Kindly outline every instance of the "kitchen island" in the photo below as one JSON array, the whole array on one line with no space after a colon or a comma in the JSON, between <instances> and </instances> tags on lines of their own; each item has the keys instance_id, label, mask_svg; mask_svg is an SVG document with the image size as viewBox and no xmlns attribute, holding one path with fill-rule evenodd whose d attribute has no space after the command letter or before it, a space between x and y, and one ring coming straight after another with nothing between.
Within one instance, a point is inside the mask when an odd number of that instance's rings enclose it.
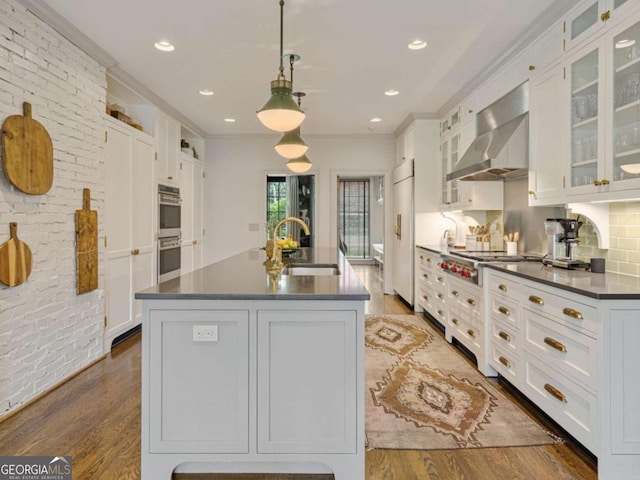
<instances>
[{"instance_id":1,"label":"kitchen island","mask_svg":"<svg viewBox=\"0 0 640 480\"><path fill-rule=\"evenodd\" d=\"M142 480L169 480L173 472L252 473L310 473L334 475L336 480L364 480L364 301L369 299L369 294L349 264L336 249L303 249L285 260L285 269L287 263L337 266L339 275L284 275L269 275L264 265L266 253L258 249L248 251L204 268L137 293L135 298L143 300L142 389Z\"/></svg>"}]
</instances>

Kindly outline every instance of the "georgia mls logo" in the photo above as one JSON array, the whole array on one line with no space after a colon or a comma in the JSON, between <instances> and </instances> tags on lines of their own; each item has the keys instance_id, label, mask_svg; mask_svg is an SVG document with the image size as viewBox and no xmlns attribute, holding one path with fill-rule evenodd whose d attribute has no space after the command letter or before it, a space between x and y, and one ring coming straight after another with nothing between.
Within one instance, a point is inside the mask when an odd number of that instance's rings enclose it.
<instances>
[{"instance_id":1,"label":"georgia mls logo","mask_svg":"<svg viewBox=\"0 0 640 480\"><path fill-rule=\"evenodd\" d=\"M72 480L72 456L18 456L14 457L6 456L0 456L0 480Z\"/></svg>"}]
</instances>

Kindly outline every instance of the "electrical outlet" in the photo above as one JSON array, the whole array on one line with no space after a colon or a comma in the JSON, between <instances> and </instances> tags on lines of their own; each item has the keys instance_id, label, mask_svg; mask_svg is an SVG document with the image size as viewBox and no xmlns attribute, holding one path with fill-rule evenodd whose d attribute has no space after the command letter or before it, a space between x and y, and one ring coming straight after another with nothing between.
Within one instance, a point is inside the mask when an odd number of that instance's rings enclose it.
<instances>
[{"instance_id":1,"label":"electrical outlet","mask_svg":"<svg viewBox=\"0 0 640 480\"><path fill-rule=\"evenodd\" d=\"M193 342L218 342L218 325L194 325L193 328Z\"/></svg>"}]
</instances>

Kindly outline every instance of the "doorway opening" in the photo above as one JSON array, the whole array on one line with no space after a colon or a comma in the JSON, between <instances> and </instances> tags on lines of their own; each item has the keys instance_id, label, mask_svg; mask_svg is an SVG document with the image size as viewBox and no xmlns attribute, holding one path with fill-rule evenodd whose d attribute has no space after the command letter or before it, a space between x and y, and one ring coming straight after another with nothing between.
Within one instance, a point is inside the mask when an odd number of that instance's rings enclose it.
<instances>
[{"instance_id":1,"label":"doorway opening","mask_svg":"<svg viewBox=\"0 0 640 480\"><path fill-rule=\"evenodd\" d=\"M382 203L378 201L381 177L338 177L338 245L345 256L352 264L361 263L367 264L382 263L374 259L376 245L382 245L384 236L383 220L384 214Z\"/></svg>"},{"instance_id":2,"label":"doorway opening","mask_svg":"<svg viewBox=\"0 0 640 480\"><path fill-rule=\"evenodd\" d=\"M271 231L278 222L287 217L296 217L301 219L309 226L311 233L308 237L298 224L285 223L278 232L280 236L289 237L296 241L303 247L314 247L314 232L313 228L315 211L315 175L267 175L267 190L266 194L267 200L266 204L267 238Z\"/></svg>"}]
</instances>

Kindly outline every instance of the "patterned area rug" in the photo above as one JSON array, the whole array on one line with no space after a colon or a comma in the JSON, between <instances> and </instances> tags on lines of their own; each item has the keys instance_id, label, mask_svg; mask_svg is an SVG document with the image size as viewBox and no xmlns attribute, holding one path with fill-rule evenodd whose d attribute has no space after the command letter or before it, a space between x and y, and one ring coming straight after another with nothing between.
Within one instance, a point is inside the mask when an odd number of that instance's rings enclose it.
<instances>
[{"instance_id":1,"label":"patterned area rug","mask_svg":"<svg viewBox=\"0 0 640 480\"><path fill-rule=\"evenodd\" d=\"M369 449L418 449L423 450L538 445L558 443L558 439L546 431L499 392L422 318L412 315L366 315L366 349L365 354L367 399L366 410L366 431Z\"/></svg>"}]
</instances>

